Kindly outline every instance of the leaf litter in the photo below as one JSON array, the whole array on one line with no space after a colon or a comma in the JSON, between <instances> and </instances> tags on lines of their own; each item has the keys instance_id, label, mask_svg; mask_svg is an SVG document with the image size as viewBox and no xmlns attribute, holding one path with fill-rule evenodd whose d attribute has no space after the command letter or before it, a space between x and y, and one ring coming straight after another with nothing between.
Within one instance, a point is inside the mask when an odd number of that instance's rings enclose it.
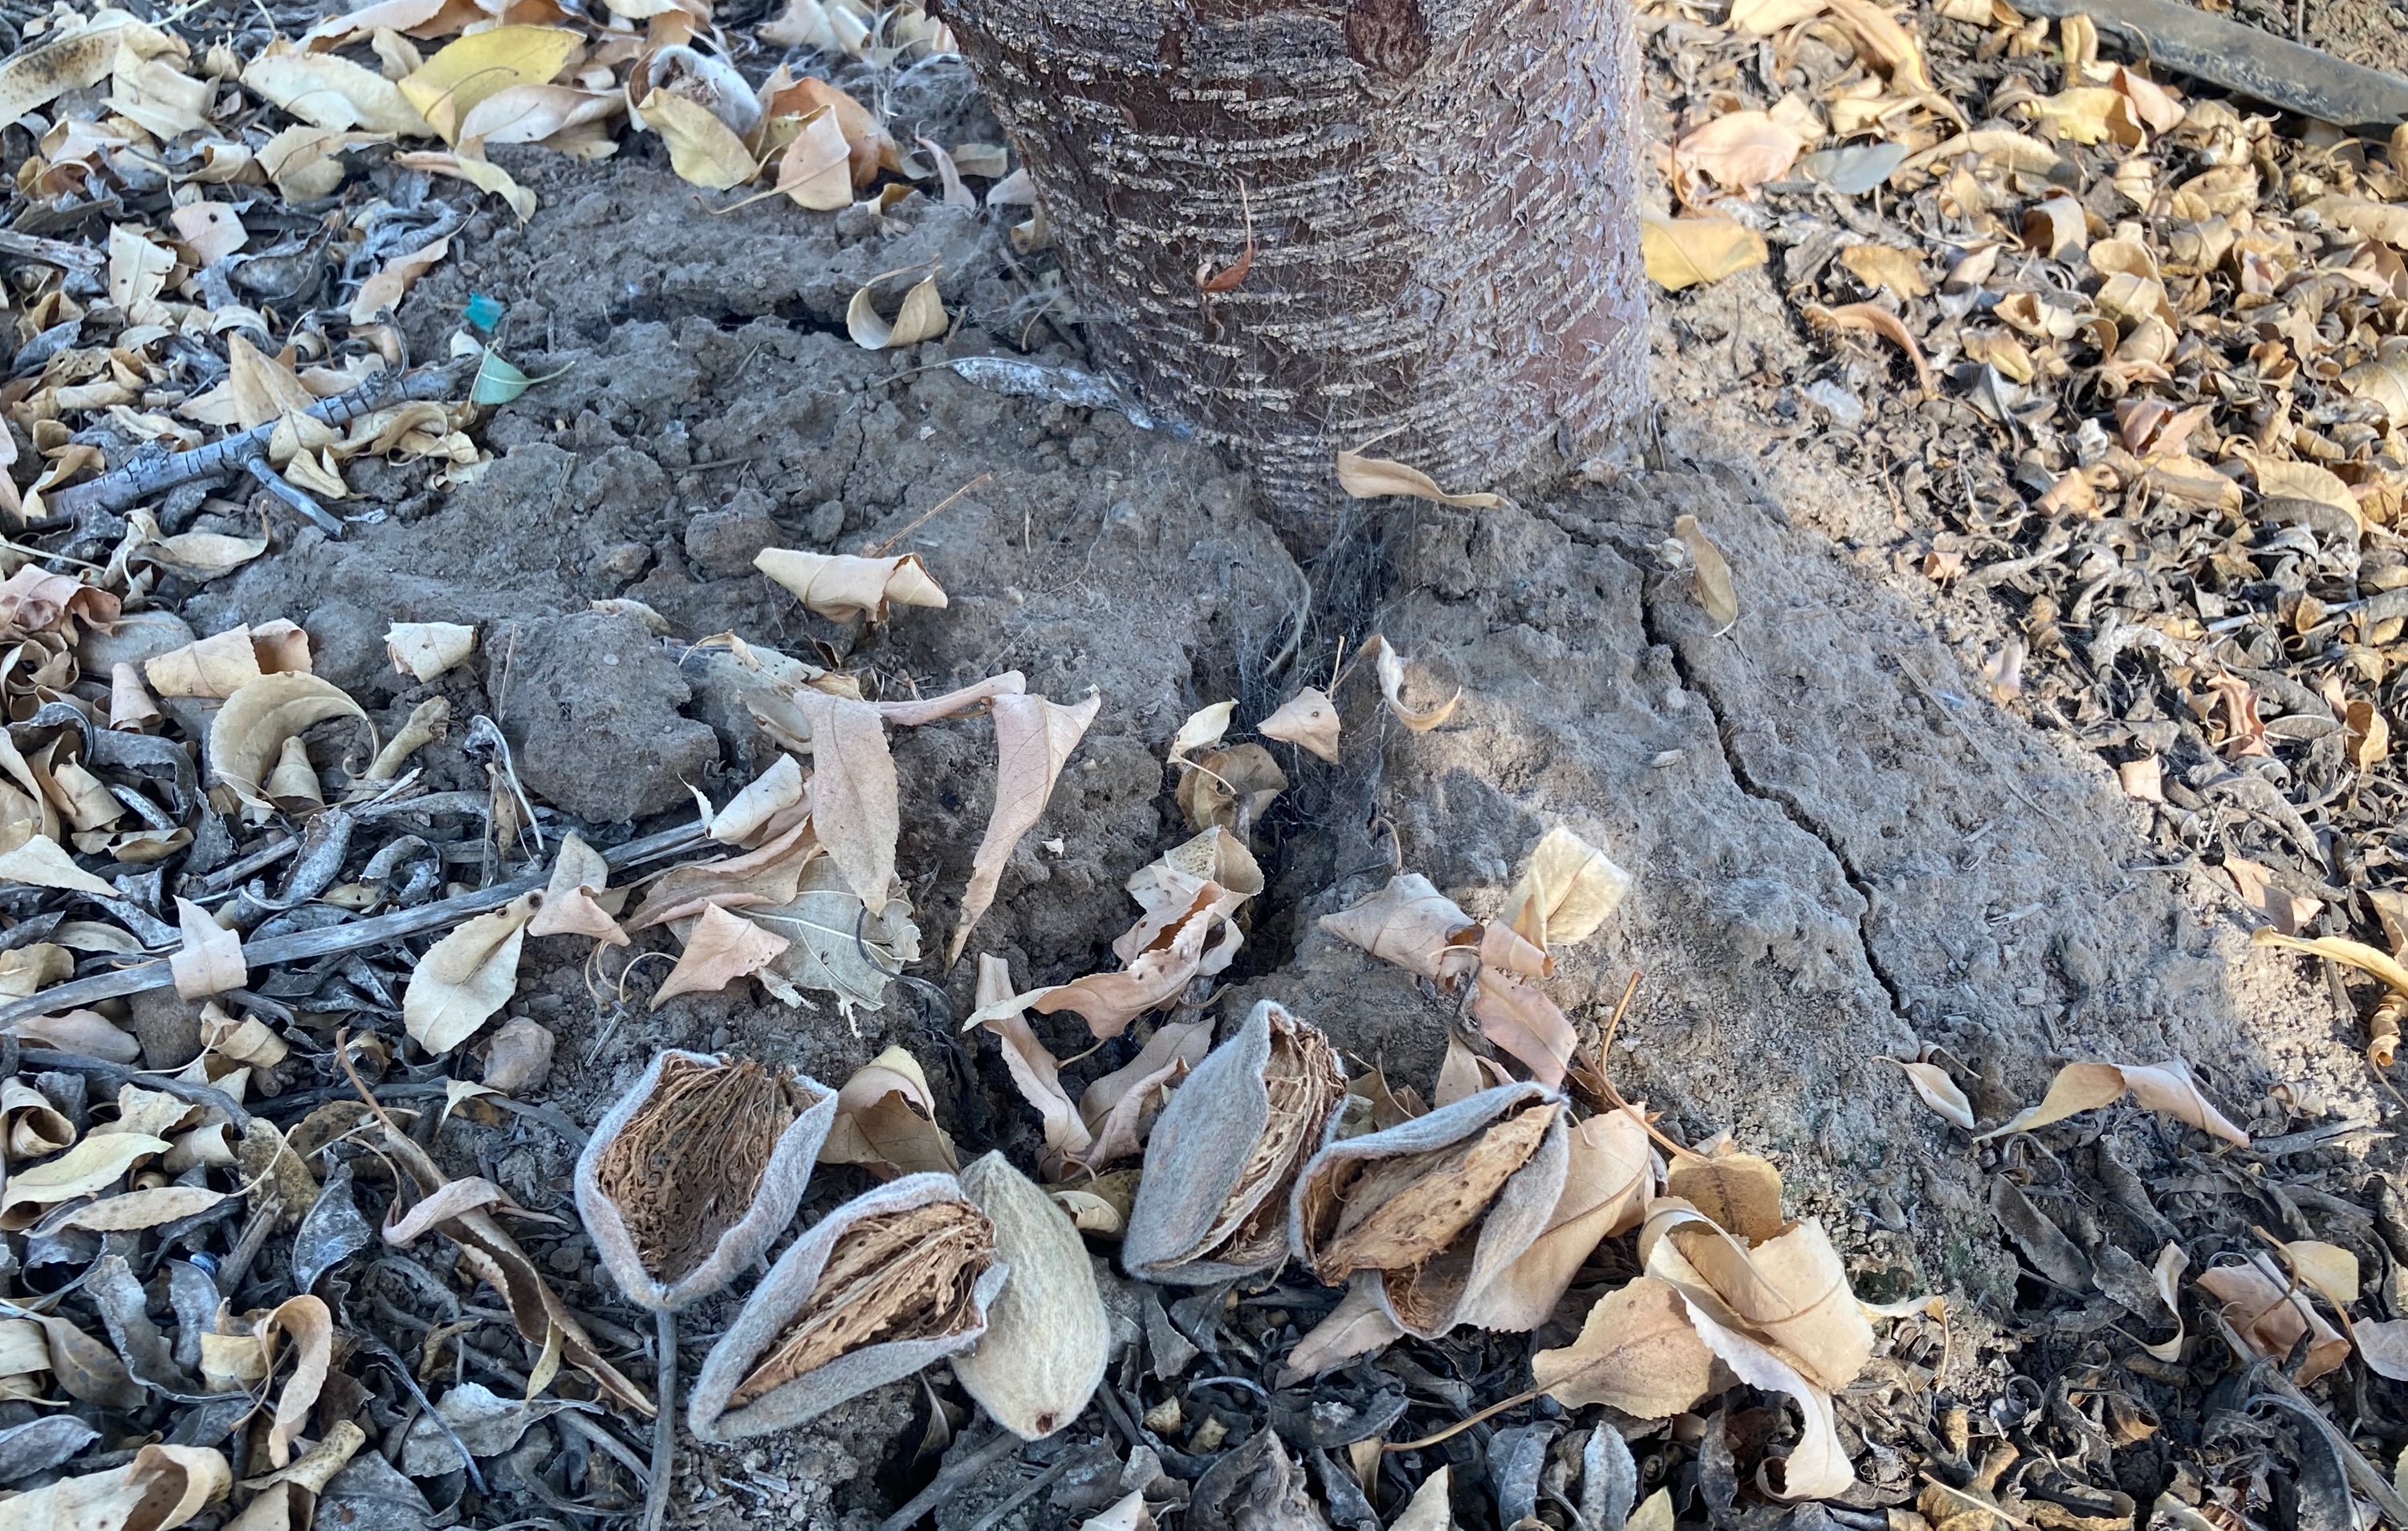
<instances>
[{"instance_id":1,"label":"leaf litter","mask_svg":"<svg viewBox=\"0 0 2408 1531\"><path fill-rule=\"evenodd\" d=\"M625 1516L642 1498L646 1458L623 1437L666 1412L706 1440L733 1438L824 1412L868 1385L930 1370L935 1415L981 1406L1015 1438L1117 1438L1105 1524L1232 1504L1244 1482L1423 1524L1524 1504L1523 1524L2251 1524L2334 1508L2324 1466L2398 1435L2385 1390L2407 1365L2394 1284L2399 1200L2334 1179L2329 1162L2251 1139L2180 1063L2073 1062L2029 1111L1996 1110L1985 1079L1930 1054L1896 1064L2027 1209L2000 1234L2025 1251L2072 1249L2031 1279L2085 1279L1973 1312L1925 1289L1866 1306L1821 1223L1785 1212L1776 1148L1672 1144L1549 993L1555 952L1594 937L1635 880L1566 829L1522 847L1527 863L1500 913L1475 920L1414 873L1326 925L1460 1004L1461 1035L1439 1077L1354 1073L1304 1017L1260 1004L1215 1045L1209 1002L1264 912L1259 841L1299 751L1335 764L1365 745L1338 727L1350 671L1236 730L1233 705L1180 736L1170 794L1192 836L1128 882L1139 913L1122 941L1066 982L1020 990L1004 958L982 951L968 1045L948 1024L832 1087L719 1053L661 1052L584 1145L573 1202L526 1206L479 1169L539 1084L552 1033L514 1014L530 940L578 941L599 990L653 1001L753 985L815 1025L821 995L853 1023L918 989L895 981L924 962L892 732L990 714L996 760L985 832L946 964L967 956L1015 857L1029 854L1097 712L1046 700L1015 672L948 698L875 701L863 677L745 643L743 704L778 758L695 828L597 850L497 762L483 815L500 849L463 886L387 812L431 791L408 761L445 728L427 711L390 760L294 625L166 645L85 673L79 650L284 535L222 514L212 531L129 515L92 580L17 560L6 588L11 1033L5 1210L29 1265L67 1265L81 1281L24 1283L0 1330L7 1397L88 1408L99 1435L11 1452L0 1517L305 1525L368 1462L496 1524L513 1505L590 1519ZM1968 566L2071 518L2104 546L2123 520L2189 564L2215 611L2176 606L2163 569L2093 597L2117 620L2171 726L2163 818L2243 758L2276 762L2311 830L2366 839L2380 802L2315 794L2387 773L2389 531L2407 417L2392 148L2293 139L1978 5L1902 20L1860 3L1743 7L1650 29L1650 47L1707 49L1718 29L1794 60L1812 89L1762 101L1726 92L1668 142L1681 212L1645 227L1647 267L1669 289L1705 285L1765 263L1776 249L1835 365L1892 372L1984 416L2014 448L1969 467L2030 498L2041 518L1977 521L1967 505ZM15 294L22 340L70 327L22 381L29 521L109 492L125 449L258 433L291 515L340 504L361 459L464 482L488 462L476 408L522 396L534 380L465 326L458 367L410 399L349 397L398 358L392 313L412 283L454 256L441 205L381 201L365 166L417 170L526 214L483 144L585 154L634 133L700 187L783 192L806 210L911 183L956 206L1009 185L1009 156L910 134L907 157L877 109L784 69L753 88L726 65L701 6L611 6L617 22L394 0L224 58L148 22L60 17L0 69L0 102L71 130L36 139L20 183L132 184L151 155L231 174L155 222L95 198L76 223L105 278L70 289L73 266ZM760 569L814 616L840 622L918 621L947 603L916 555L763 552ZM117 1085L134 1023L114 973L164 954L154 989L215 998L204 1047L182 1072ZM1045 1147L1031 1163L957 1148L956 1050L992 1035ZM226 283L264 257L292 199L355 192L326 226L349 261L322 303ZM879 66L943 54L942 24L796 0L769 26ZM741 1301L684 1408L660 1411L667 1356L606 1319L621 1298L654 1311ZM2288 1382L2357 1427L2335 1448L2248 1370L2237 1414L2280 1423L2202 1430L2198 1407L2226 1364L2218 1344L2286 1365ZM1370 638L1374 717L1438 729L1481 700ZM1813 231L1759 217L1801 181L1937 214L1810 246ZM863 286L849 318L864 345L922 341L953 321L917 269ZM2077 599L2073 544L2034 566L2025 696L2081 658L2040 640ZM2391 985L2397 937L2326 899L2310 946ZM428 681L491 635L392 615L392 660ZM1483 506L1406 464L1348 454L1349 493ZM1698 528L1682 534L1698 597L1718 628L1748 611ZM499 1489L521 1441L580 1442L572 1463ZM150 861L118 825L135 799L186 837ZM2244 817L2246 845L2293 884L2297 863ZM321 931L352 932L306 959L251 955ZM1056 1058L1048 1042L1119 1038L1108 1059ZM554 1257L581 1231L608 1284ZM170 365L182 334L209 356L197 383ZM1152 1365L1108 1365L1125 1322ZM96 749L88 723L169 754Z\"/></svg>"}]
</instances>

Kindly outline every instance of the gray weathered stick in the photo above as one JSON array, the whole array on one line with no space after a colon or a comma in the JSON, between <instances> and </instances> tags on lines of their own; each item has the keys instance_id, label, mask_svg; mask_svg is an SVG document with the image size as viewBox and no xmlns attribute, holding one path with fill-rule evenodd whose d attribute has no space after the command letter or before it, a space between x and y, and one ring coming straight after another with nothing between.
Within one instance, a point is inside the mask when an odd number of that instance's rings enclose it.
<instances>
[{"instance_id":1,"label":"gray weathered stick","mask_svg":"<svg viewBox=\"0 0 2408 1531\"><path fill-rule=\"evenodd\" d=\"M76 515L90 511L116 513L187 482L243 470L265 452L275 426L269 425L180 453L134 461L83 484L69 486L47 497L48 509L55 516ZM356 388L319 402L305 412L311 417L337 428L362 416L399 402L443 398L458 391L463 382L455 368L435 368L405 373L382 372Z\"/></svg>"},{"instance_id":2,"label":"gray weathered stick","mask_svg":"<svg viewBox=\"0 0 2408 1531\"><path fill-rule=\"evenodd\" d=\"M2019 11L2056 19L2077 13L2088 15L2100 32L2116 36L2156 65L2223 86L2268 104L2344 127L2396 124L2408 118L2408 81L2253 27L2169 0L2014 0Z\"/></svg>"},{"instance_id":3,"label":"gray weathered stick","mask_svg":"<svg viewBox=\"0 0 2408 1531\"><path fill-rule=\"evenodd\" d=\"M246 944L242 954L247 966L265 967L362 948L451 925L546 887L551 870L547 867L493 887L366 920ZM161 958L58 986L0 1008L0 1029L30 1018L169 986L173 982L169 960ZM695 823L640 839L603 852L606 862L615 869L654 859L690 846L701 838L701 827Z\"/></svg>"}]
</instances>

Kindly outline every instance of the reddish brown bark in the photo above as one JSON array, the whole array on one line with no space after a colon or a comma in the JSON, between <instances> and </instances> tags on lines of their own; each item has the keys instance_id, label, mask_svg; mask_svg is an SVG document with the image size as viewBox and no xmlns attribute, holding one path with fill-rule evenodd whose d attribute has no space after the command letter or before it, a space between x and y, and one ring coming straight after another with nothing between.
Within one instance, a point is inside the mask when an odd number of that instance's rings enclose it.
<instances>
[{"instance_id":1,"label":"reddish brown bark","mask_svg":"<svg viewBox=\"0 0 2408 1531\"><path fill-rule=\"evenodd\" d=\"M1391 431L1375 451L1420 466L1452 489L1495 481L1559 430L1591 438L1643 404L1646 334L1633 192L1635 79L1628 0L1309 0L1283 7L1240 0L947 0L945 15L1034 180L1099 359L1154 407L1235 451L1290 514L1334 498L1333 453ZM1219 292L1248 245L1254 253L1241 282Z\"/></svg>"}]
</instances>

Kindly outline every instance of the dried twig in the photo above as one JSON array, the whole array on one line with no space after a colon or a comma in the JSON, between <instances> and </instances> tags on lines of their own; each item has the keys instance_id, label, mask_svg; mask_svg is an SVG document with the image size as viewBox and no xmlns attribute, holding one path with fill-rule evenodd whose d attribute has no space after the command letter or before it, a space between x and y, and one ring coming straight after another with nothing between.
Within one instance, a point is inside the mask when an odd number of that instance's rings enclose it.
<instances>
[{"instance_id":1,"label":"dried twig","mask_svg":"<svg viewBox=\"0 0 2408 1531\"><path fill-rule=\"evenodd\" d=\"M656 1310L656 1347L658 1351L656 1384L658 1409L654 1422L651 1475L641 1525L642 1531L660 1531L665 1523L671 1486L674 1457L677 1372L677 1325L675 1309L665 1307Z\"/></svg>"},{"instance_id":2,"label":"dried twig","mask_svg":"<svg viewBox=\"0 0 2408 1531\"><path fill-rule=\"evenodd\" d=\"M117 513L183 484L248 469L272 491L337 534L341 524L265 467L265 454L275 426L271 425L165 456L139 458L92 480L47 495L47 507L53 515L80 515L88 512ZM319 402L305 412L310 417L337 427L398 402L444 398L461 392L464 379L455 368L439 368L406 373L381 372L355 388Z\"/></svg>"}]
</instances>

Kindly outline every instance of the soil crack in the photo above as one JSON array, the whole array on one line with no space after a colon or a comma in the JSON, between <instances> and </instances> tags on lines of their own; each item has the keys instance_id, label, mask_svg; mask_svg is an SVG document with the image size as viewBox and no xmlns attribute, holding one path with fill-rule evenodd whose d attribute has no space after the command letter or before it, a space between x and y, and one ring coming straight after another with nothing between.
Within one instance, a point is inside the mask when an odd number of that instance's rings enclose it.
<instances>
[{"instance_id":1,"label":"soil crack","mask_svg":"<svg viewBox=\"0 0 2408 1531\"><path fill-rule=\"evenodd\" d=\"M1733 741L1745 728L1728 718L1723 701L1708 680L1691 665L1680 642L1663 628L1658 613L1660 580L1642 580L1641 604L1647 641L1667 649L1684 687L1703 701L1713 719L1716 747L1735 784L1748 796L1777 807L1795 827L1823 846L1850 888L1856 891L1865 905L1856 922L1858 945L1868 969L1886 995L1891 1011L1903 1022L1912 1025L1900 984L1888 970L1877 951L1870 924L1882 903L1876 886L1856 866L1842 839L1817 819L1794 795L1776 785L1757 779Z\"/></svg>"}]
</instances>

